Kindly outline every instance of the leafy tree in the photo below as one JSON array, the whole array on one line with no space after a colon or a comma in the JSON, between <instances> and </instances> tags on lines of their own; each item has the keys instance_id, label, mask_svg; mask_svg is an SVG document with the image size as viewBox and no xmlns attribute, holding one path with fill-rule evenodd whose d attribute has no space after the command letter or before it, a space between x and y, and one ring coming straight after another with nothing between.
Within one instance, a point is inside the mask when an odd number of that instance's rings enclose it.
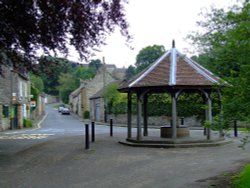
<instances>
[{"instance_id":1,"label":"leafy tree","mask_svg":"<svg viewBox=\"0 0 250 188\"><path fill-rule=\"evenodd\" d=\"M18 61L14 61L17 54L23 54L23 56L28 57L29 62L23 62L23 66L30 68L33 67L31 63L38 49L42 50L48 55L52 50L56 55L59 51L62 54L68 54L68 45L74 46L81 57L87 58L93 48L97 47L105 42L105 36L109 33L113 32L118 25L122 34L129 40L128 27L124 12L124 8L125 0L94 0L90 1L86 0L70 1L38 0L14 1L0 0L0 50L5 52L13 61L12 63L21 63ZM2 63L6 62L0 61Z\"/></svg>"},{"instance_id":2,"label":"leafy tree","mask_svg":"<svg viewBox=\"0 0 250 188\"><path fill-rule=\"evenodd\" d=\"M59 86L58 87L60 99L65 103L67 104L69 100L69 96L72 91L73 91L79 86L76 79L75 78L72 74L65 73L61 73L63 74L60 74L58 82L59 82Z\"/></svg>"},{"instance_id":3,"label":"leafy tree","mask_svg":"<svg viewBox=\"0 0 250 188\"><path fill-rule=\"evenodd\" d=\"M96 60L91 60L88 66L89 68L93 70L94 74L96 74L97 70L102 66L102 63L100 59L94 59Z\"/></svg>"},{"instance_id":4,"label":"leafy tree","mask_svg":"<svg viewBox=\"0 0 250 188\"><path fill-rule=\"evenodd\" d=\"M59 95L61 99L64 103L68 103L68 99L71 92L78 88L80 85L80 80L86 80L94 77L94 73L93 73L92 69L86 67L80 66L79 66L72 72L66 73L62 73L59 75L58 82L57 90L59 91Z\"/></svg>"},{"instance_id":5,"label":"leafy tree","mask_svg":"<svg viewBox=\"0 0 250 188\"><path fill-rule=\"evenodd\" d=\"M32 85L31 86L31 95L33 95L32 100L38 101L39 95L39 90Z\"/></svg>"},{"instance_id":6,"label":"leafy tree","mask_svg":"<svg viewBox=\"0 0 250 188\"><path fill-rule=\"evenodd\" d=\"M139 72L145 69L146 68L164 54L165 50L166 51L164 46L160 45L154 45L152 46L148 46L140 50L136 57L136 64L135 62L136 68L136 72Z\"/></svg>"},{"instance_id":7,"label":"leafy tree","mask_svg":"<svg viewBox=\"0 0 250 188\"><path fill-rule=\"evenodd\" d=\"M119 86L115 83L108 85L105 91L104 95L105 101L107 105L107 111L108 113L119 114L126 113L127 99L127 95L125 93L121 93L117 90Z\"/></svg>"},{"instance_id":8,"label":"leafy tree","mask_svg":"<svg viewBox=\"0 0 250 188\"><path fill-rule=\"evenodd\" d=\"M212 8L210 12L206 13L202 13L205 19L202 21L197 22L199 27L201 27L203 32L194 32L188 37L193 40L193 44L197 46L201 52L201 55L199 56L199 60L204 60L204 56L207 59L206 66L211 70L220 76L224 77L237 76L240 70L240 66L250 63L250 39L249 35L250 31L250 23L249 21L250 17L249 13L250 9L250 4L248 0L246 0L239 6L234 6L228 11L221 9Z\"/></svg>"},{"instance_id":9,"label":"leafy tree","mask_svg":"<svg viewBox=\"0 0 250 188\"><path fill-rule=\"evenodd\" d=\"M40 77L33 74L30 74L30 78L32 86L38 90L40 94L41 93L42 93L44 89L44 85L43 81Z\"/></svg>"},{"instance_id":10,"label":"leafy tree","mask_svg":"<svg viewBox=\"0 0 250 188\"><path fill-rule=\"evenodd\" d=\"M250 122L250 114L248 110L249 104L249 86L250 56L250 36L249 38L250 30L250 4L248 0L244 0L241 5L236 5L232 7L227 11L220 9L212 8L210 12L204 14L206 19L197 23L201 27L203 32L194 32L190 37L195 45L196 43L201 51L201 55L196 57L197 61L204 65L221 77L227 80L232 84L230 87L226 88L223 96L224 114L226 120L236 119Z\"/></svg>"},{"instance_id":11,"label":"leafy tree","mask_svg":"<svg viewBox=\"0 0 250 188\"><path fill-rule=\"evenodd\" d=\"M241 69L238 77L236 78L231 78L230 80L230 84L231 82L232 86L225 89L224 94L223 102L224 106L224 114L225 118L231 120L236 119L238 120L250 122L250 113L248 109L250 109L250 94L249 96L250 90L250 63L249 65L245 65L241 66Z\"/></svg>"},{"instance_id":12,"label":"leafy tree","mask_svg":"<svg viewBox=\"0 0 250 188\"><path fill-rule=\"evenodd\" d=\"M75 71L73 73L74 78L78 80L83 79L81 80L86 80L94 77L95 75L94 71L91 69L87 67L83 67L79 66L80 67L77 67Z\"/></svg>"},{"instance_id":13,"label":"leafy tree","mask_svg":"<svg viewBox=\"0 0 250 188\"><path fill-rule=\"evenodd\" d=\"M68 60L67 59L51 57L52 56L44 56L39 59L39 63L36 69L36 74L38 74L42 79L44 83L44 92L48 94L54 95L58 95L59 93L58 88L57 88L59 85L58 79L59 81L59 75L62 73L72 73L73 71Z\"/></svg>"},{"instance_id":14,"label":"leafy tree","mask_svg":"<svg viewBox=\"0 0 250 188\"><path fill-rule=\"evenodd\" d=\"M130 65L126 70L125 77L127 80L131 79L136 73L136 68L134 66Z\"/></svg>"}]
</instances>

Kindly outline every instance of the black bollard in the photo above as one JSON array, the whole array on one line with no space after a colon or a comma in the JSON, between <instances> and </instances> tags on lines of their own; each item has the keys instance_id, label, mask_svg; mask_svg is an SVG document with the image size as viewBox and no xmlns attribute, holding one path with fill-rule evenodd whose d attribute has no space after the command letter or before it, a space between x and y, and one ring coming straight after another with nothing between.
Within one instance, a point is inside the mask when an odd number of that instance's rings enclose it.
<instances>
[{"instance_id":1,"label":"black bollard","mask_svg":"<svg viewBox=\"0 0 250 188\"><path fill-rule=\"evenodd\" d=\"M234 120L234 136L237 137L238 136L237 127L237 120Z\"/></svg>"},{"instance_id":2,"label":"black bollard","mask_svg":"<svg viewBox=\"0 0 250 188\"><path fill-rule=\"evenodd\" d=\"M89 124L85 124L85 149L89 149Z\"/></svg>"},{"instance_id":3,"label":"black bollard","mask_svg":"<svg viewBox=\"0 0 250 188\"><path fill-rule=\"evenodd\" d=\"M113 121L114 120L110 119L110 135L112 138L113 134Z\"/></svg>"},{"instance_id":4,"label":"black bollard","mask_svg":"<svg viewBox=\"0 0 250 188\"><path fill-rule=\"evenodd\" d=\"M92 135L91 133L92 137L92 142L95 142L95 122L92 122L91 125L91 129L92 127L91 131Z\"/></svg>"}]
</instances>

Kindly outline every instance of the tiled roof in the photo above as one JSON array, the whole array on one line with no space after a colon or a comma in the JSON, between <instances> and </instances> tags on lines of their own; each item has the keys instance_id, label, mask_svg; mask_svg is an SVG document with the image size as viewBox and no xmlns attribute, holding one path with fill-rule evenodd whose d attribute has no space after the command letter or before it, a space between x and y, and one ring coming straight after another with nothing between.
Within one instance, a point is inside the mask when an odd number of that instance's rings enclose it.
<instances>
[{"instance_id":1,"label":"tiled roof","mask_svg":"<svg viewBox=\"0 0 250 188\"><path fill-rule=\"evenodd\" d=\"M190 87L194 86L196 87L219 85L221 79L197 63L192 60L181 53L173 46L173 48L167 52L141 74L133 79L121 85L120 89L130 88L149 87L161 87L166 86L170 87L179 86L190 86Z\"/></svg>"}]
</instances>

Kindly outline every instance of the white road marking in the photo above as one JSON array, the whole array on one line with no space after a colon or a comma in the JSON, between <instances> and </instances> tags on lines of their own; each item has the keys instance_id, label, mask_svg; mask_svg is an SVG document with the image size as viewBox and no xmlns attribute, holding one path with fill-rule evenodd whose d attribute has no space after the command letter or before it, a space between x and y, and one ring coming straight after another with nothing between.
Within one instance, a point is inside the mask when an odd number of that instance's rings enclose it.
<instances>
[{"instance_id":1,"label":"white road marking","mask_svg":"<svg viewBox=\"0 0 250 188\"><path fill-rule=\"evenodd\" d=\"M0 136L0 140L10 140L25 139L44 139L52 135L55 135L53 134L20 134L16 135L6 135L6 136L4 135Z\"/></svg>"}]
</instances>

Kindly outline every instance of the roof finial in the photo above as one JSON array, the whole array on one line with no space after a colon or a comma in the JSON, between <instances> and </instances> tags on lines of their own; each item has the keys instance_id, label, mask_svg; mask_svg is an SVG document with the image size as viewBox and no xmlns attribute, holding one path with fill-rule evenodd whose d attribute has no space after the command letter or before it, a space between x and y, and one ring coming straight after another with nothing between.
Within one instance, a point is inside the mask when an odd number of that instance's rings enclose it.
<instances>
[{"instance_id":1,"label":"roof finial","mask_svg":"<svg viewBox=\"0 0 250 188\"><path fill-rule=\"evenodd\" d=\"M172 48L175 48L175 40L173 38L172 44Z\"/></svg>"}]
</instances>

